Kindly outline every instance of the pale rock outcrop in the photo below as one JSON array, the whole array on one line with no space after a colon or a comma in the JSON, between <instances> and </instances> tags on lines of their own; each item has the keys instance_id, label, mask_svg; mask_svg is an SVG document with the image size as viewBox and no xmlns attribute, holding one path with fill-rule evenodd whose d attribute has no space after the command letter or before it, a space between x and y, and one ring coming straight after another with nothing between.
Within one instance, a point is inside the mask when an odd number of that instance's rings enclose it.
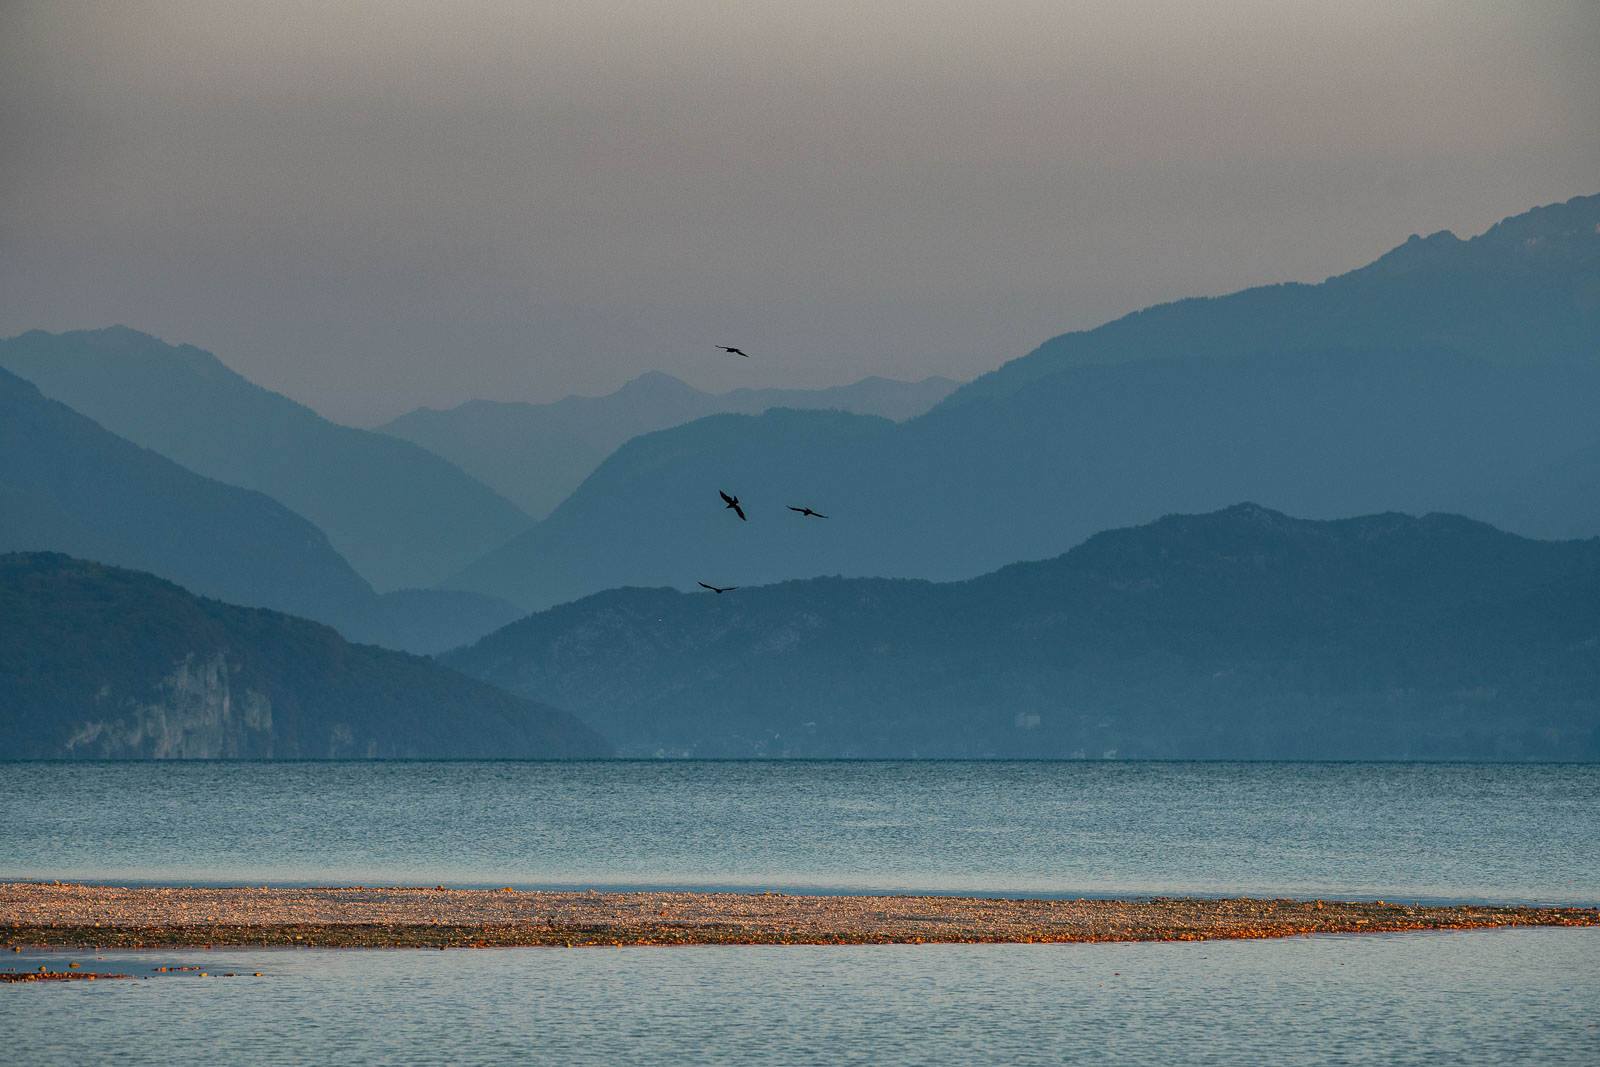
<instances>
[{"instance_id":1,"label":"pale rock outcrop","mask_svg":"<svg viewBox=\"0 0 1600 1067\"><path fill-rule=\"evenodd\" d=\"M269 758L293 753L275 753L271 701L261 692L232 685L226 652L220 650L205 660L191 652L159 682L150 698L116 697L104 686L98 695L101 703L120 713L102 720L85 722L67 742L66 748L72 755L106 758Z\"/></svg>"}]
</instances>

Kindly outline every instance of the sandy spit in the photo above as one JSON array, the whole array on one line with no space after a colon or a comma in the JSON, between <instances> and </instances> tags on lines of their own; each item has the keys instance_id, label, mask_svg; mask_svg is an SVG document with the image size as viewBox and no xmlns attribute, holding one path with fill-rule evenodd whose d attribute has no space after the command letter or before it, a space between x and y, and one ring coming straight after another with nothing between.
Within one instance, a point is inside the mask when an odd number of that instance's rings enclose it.
<instances>
[{"instance_id":1,"label":"sandy spit","mask_svg":"<svg viewBox=\"0 0 1600 1067\"><path fill-rule=\"evenodd\" d=\"M283 945L333 947L463 947L524 945L851 944L858 943L1159 941L1278 937L1308 934L1527 926L1600 926L1600 909L1409 905L1382 901L1174 898L1068 901L910 896L812 896L659 892L559 892L362 886L299 888L104 887L54 883L0 883L0 947L209 947Z\"/></svg>"}]
</instances>

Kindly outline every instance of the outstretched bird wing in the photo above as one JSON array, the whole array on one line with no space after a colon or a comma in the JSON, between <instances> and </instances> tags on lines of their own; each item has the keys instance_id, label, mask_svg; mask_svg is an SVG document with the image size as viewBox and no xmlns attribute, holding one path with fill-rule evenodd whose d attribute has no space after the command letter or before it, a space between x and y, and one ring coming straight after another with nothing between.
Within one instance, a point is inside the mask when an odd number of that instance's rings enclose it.
<instances>
[{"instance_id":1,"label":"outstretched bird wing","mask_svg":"<svg viewBox=\"0 0 1600 1067\"><path fill-rule=\"evenodd\" d=\"M724 491L719 490L719 495L729 506L735 506L736 502L735 498L731 497Z\"/></svg>"},{"instance_id":2,"label":"outstretched bird wing","mask_svg":"<svg viewBox=\"0 0 1600 1067\"><path fill-rule=\"evenodd\" d=\"M736 502L732 504L733 509L741 520L746 520L745 514L740 506Z\"/></svg>"}]
</instances>

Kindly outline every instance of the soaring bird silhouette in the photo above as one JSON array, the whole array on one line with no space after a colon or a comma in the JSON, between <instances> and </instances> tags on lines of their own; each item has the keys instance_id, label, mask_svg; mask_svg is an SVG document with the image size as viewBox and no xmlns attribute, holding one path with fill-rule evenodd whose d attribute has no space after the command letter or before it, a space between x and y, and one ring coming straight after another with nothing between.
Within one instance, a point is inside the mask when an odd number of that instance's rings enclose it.
<instances>
[{"instance_id":1,"label":"soaring bird silhouette","mask_svg":"<svg viewBox=\"0 0 1600 1067\"><path fill-rule=\"evenodd\" d=\"M699 585L720 595L725 592L734 590L740 587L716 587L703 582L698 582Z\"/></svg>"},{"instance_id":2,"label":"soaring bird silhouette","mask_svg":"<svg viewBox=\"0 0 1600 1067\"><path fill-rule=\"evenodd\" d=\"M828 516L816 512L808 507L801 507L787 506L789 510L799 513L804 516L810 516L827 519Z\"/></svg>"},{"instance_id":3,"label":"soaring bird silhouette","mask_svg":"<svg viewBox=\"0 0 1600 1067\"><path fill-rule=\"evenodd\" d=\"M749 358L747 353L736 347L732 347L717 345L714 346L729 354L734 354L742 357Z\"/></svg>"},{"instance_id":4,"label":"soaring bird silhouette","mask_svg":"<svg viewBox=\"0 0 1600 1067\"><path fill-rule=\"evenodd\" d=\"M726 508L732 508L741 520L746 520L745 514L739 504L738 496L730 496L725 492L719 490L719 494L726 503Z\"/></svg>"}]
</instances>

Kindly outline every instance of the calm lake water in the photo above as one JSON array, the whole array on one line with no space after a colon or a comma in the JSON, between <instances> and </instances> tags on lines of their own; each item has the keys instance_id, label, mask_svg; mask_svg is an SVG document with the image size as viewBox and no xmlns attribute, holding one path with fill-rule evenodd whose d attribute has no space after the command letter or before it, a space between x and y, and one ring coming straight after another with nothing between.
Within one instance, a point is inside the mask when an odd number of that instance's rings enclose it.
<instances>
[{"instance_id":1,"label":"calm lake water","mask_svg":"<svg viewBox=\"0 0 1600 1067\"><path fill-rule=\"evenodd\" d=\"M1600 1064L1600 928L1344 936L1201 944L535 949L496 951L223 951L111 955L29 954L7 966L62 968L68 962L145 976L156 966L186 964L245 976L154 975L151 980L0 987L0 1028L10 1063L173 1063L907 1064L1479 1064L1586 1065Z\"/></svg>"},{"instance_id":2,"label":"calm lake water","mask_svg":"<svg viewBox=\"0 0 1600 1067\"><path fill-rule=\"evenodd\" d=\"M1249 895L1600 905L1600 765L1553 765L1033 762L446 762L252 763L171 761L144 763L0 763L0 878L200 884L445 884L455 886L728 888L787 891L929 891L970 894L1091 895Z\"/></svg>"},{"instance_id":3,"label":"calm lake water","mask_svg":"<svg viewBox=\"0 0 1600 1067\"><path fill-rule=\"evenodd\" d=\"M1018 895L1222 894L1600 904L1600 767L1576 765L1049 763L174 763L0 764L0 877L119 882L723 888L826 891L911 890ZM218 951L10 954L0 967L122 971L152 980L0 987L0 1030L11 1062L433 1063L438 1062L631 1063L1600 1064L1600 928L1344 936L1194 944L530 949L497 951ZM263 977L206 977L152 969L175 964Z\"/></svg>"}]
</instances>

